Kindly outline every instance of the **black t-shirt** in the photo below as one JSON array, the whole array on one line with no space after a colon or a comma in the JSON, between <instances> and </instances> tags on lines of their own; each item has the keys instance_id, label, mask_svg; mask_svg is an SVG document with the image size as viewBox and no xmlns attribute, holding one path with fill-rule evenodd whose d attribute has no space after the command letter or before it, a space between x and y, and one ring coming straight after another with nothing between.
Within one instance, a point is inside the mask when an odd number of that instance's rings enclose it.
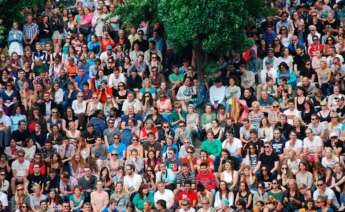
<instances>
[{"instance_id":1,"label":"black t-shirt","mask_svg":"<svg viewBox=\"0 0 345 212\"><path fill-rule=\"evenodd\" d=\"M309 60L309 57L303 54L304 55L297 55L295 56L293 62L295 66L296 63L298 71L301 71L305 65L306 61Z\"/></svg>"},{"instance_id":2,"label":"black t-shirt","mask_svg":"<svg viewBox=\"0 0 345 212\"><path fill-rule=\"evenodd\" d=\"M317 75L315 71L313 70L315 69L310 69L302 68L300 74L300 76L306 77L310 79L311 79L312 76L315 75L315 80L317 79L316 75Z\"/></svg>"},{"instance_id":3,"label":"black t-shirt","mask_svg":"<svg viewBox=\"0 0 345 212\"><path fill-rule=\"evenodd\" d=\"M42 188L44 188L46 183L46 177L43 175L35 175L33 174L28 176L29 186L29 191L32 192L32 190L31 190L34 184L38 184L41 185Z\"/></svg>"},{"instance_id":4,"label":"black t-shirt","mask_svg":"<svg viewBox=\"0 0 345 212\"><path fill-rule=\"evenodd\" d=\"M279 140L274 139L271 141L272 145L272 149L273 148L275 153L279 155L282 154L285 147L285 143L286 143L285 139L280 138Z\"/></svg>"},{"instance_id":5,"label":"black t-shirt","mask_svg":"<svg viewBox=\"0 0 345 212\"><path fill-rule=\"evenodd\" d=\"M337 141L332 143L331 140L327 140L325 143L325 147L329 147L333 149L334 150L338 148L342 148L341 154L344 154L345 152L344 146L342 141L338 140Z\"/></svg>"},{"instance_id":6,"label":"black t-shirt","mask_svg":"<svg viewBox=\"0 0 345 212\"><path fill-rule=\"evenodd\" d=\"M267 169L268 170L272 170L274 167L274 163L277 161L279 161L279 159L276 153L273 152L271 155L267 155L264 153L259 156L259 161L261 162L261 166L265 166Z\"/></svg>"},{"instance_id":7,"label":"black t-shirt","mask_svg":"<svg viewBox=\"0 0 345 212\"><path fill-rule=\"evenodd\" d=\"M100 136L98 132L94 130L92 133L89 133L87 130L82 133L82 137L86 139L87 144L94 144L96 139L96 137Z\"/></svg>"},{"instance_id":8,"label":"black t-shirt","mask_svg":"<svg viewBox=\"0 0 345 212\"><path fill-rule=\"evenodd\" d=\"M17 142L24 142L26 139L31 137L29 132L28 131L28 130L21 131L17 130L16 130L12 132L12 136L11 137Z\"/></svg>"}]
</instances>

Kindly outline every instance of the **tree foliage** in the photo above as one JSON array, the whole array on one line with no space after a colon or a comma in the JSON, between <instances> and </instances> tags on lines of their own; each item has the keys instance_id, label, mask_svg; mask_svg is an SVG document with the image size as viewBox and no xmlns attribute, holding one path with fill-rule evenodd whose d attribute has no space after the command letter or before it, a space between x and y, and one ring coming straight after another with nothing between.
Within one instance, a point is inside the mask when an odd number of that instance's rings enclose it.
<instances>
[{"instance_id":1,"label":"tree foliage","mask_svg":"<svg viewBox=\"0 0 345 212\"><path fill-rule=\"evenodd\" d=\"M43 6L45 1L46 0L0 0L0 16L4 21L5 26L10 27L13 20L22 21L23 21L25 17L22 11L25 8L30 8L34 5Z\"/></svg>"},{"instance_id":2,"label":"tree foliage","mask_svg":"<svg viewBox=\"0 0 345 212\"><path fill-rule=\"evenodd\" d=\"M145 21L154 22L158 21L157 18L158 10L157 12L158 2L160 0L127 0L122 4L117 6L115 13L121 16L121 19L125 25L139 25L140 22L144 20Z\"/></svg>"}]
</instances>

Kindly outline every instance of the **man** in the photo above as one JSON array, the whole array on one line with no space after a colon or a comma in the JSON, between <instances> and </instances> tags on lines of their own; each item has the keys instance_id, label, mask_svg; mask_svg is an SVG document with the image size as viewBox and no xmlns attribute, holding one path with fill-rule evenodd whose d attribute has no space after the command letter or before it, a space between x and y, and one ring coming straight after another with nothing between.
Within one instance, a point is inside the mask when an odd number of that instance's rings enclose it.
<instances>
[{"instance_id":1,"label":"man","mask_svg":"<svg viewBox=\"0 0 345 212\"><path fill-rule=\"evenodd\" d=\"M292 125L290 125L287 121L287 116L284 114L280 114L279 118L279 122L277 122L276 127L276 128L280 128L281 130L281 132L285 139L288 138L289 138L290 133L292 129Z\"/></svg>"},{"instance_id":2,"label":"man","mask_svg":"<svg viewBox=\"0 0 345 212\"><path fill-rule=\"evenodd\" d=\"M216 109L217 109L219 104L225 105L225 97L226 89L224 85L222 83L221 79L217 78L215 81L214 85L211 86L209 91L210 101L211 105Z\"/></svg>"},{"instance_id":3,"label":"man","mask_svg":"<svg viewBox=\"0 0 345 212\"><path fill-rule=\"evenodd\" d=\"M74 80L75 82L75 84L78 90L83 90L83 84L87 83L89 80L89 75L85 73L85 70L80 68L79 67L77 74L77 75Z\"/></svg>"},{"instance_id":4,"label":"man","mask_svg":"<svg viewBox=\"0 0 345 212\"><path fill-rule=\"evenodd\" d=\"M115 53L111 50L113 49L111 45L107 45L109 46L106 46L106 51L102 52L100 56L100 59L103 64L107 64L108 66L107 60L109 63L109 60L114 61L112 60L116 58L116 57Z\"/></svg>"},{"instance_id":5,"label":"man","mask_svg":"<svg viewBox=\"0 0 345 212\"><path fill-rule=\"evenodd\" d=\"M0 110L0 148L3 149L7 146L9 145L10 131L11 121L10 117L5 114L3 109L1 107Z\"/></svg>"},{"instance_id":6,"label":"man","mask_svg":"<svg viewBox=\"0 0 345 212\"><path fill-rule=\"evenodd\" d=\"M264 166L271 172L272 176L272 177L276 177L279 166L279 159L277 155L273 150L272 146L270 142L265 142L264 145L264 153L259 156L257 165L254 170L254 171L258 176L258 169L259 171L261 167Z\"/></svg>"},{"instance_id":7,"label":"man","mask_svg":"<svg viewBox=\"0 0 345 212\"><path fill-rule=\"evenodd\" d=\"M30 161L26 160L25 159L25 154L24 150L21 149L17 151L17 159L11 164L12 172L13 176L11 180L11 188L13 193L15 193L16 185L18 183L22 184L27 185L27 181L28 171L30 163Z\"/></svg>"},{"instance_id":8,"label":"man","mask_svg":"<svg viewBox=\"0 0 345 212\"><path fill-rule=\"evenodd\" d=\"M243 126L241 126L239 131L240 137L239 137L243 144L245 144L249 142L250 138L250 130L253 129L250 122L248 118L244 118L246 119L243 119L242 124L243 122Z\"/></svg>"},{"instance_id":9,"label":"man","mask_svg":"<svg viewBox=\"0 0 345 212\"><path fill-rule=\"evenodd\" d=\"M318 136L315 136L310 128L309 127L306 131L306 138L304 138L303 143L303 152L302 156L306 158L309 162L314 163L319 161L322 151L323 147L323 143L322 139Z\"/></svg>"},{"instance_id":10,"label":"man","mask_svg":"<svg viewBox=\"0 0 345 212\"><path fill-rule=\"evenodd\" d=\"M326 124L320 122L319 116L316 114L312 114L311 117L311 123L309 123L308 128L312 130L313 134L316 136L320 136L322 139L325 135L325 132L327 128Z\"/></svg>"},{"instance_id":11,"label":"man","mask_svg":"<svg viewBox=\"0 0 345 212\"><path fill-rule=\"evenodd\" d=\"M135 172L135 167L133 164L130 164L126 165L126 175L125 175L123 183L125 191L130 195L134 193L135 192L137 192L143 180L141 176L136 173Z\"/></svg>"},{"instance_id":12,"label":"man","mask_svg":"<svg viewBox=\"0 0 345 212\"><path fill-rule=\"evenodd\" d=\"M125 164L128 165L130 164L135 166L135 169L136 173L142 174L144 169L144 162L143 158L139 158L138 156L139 156L138 150L134 148L130 150L130 154L129 159L128 157Z\"/></svg>"},{"instance_id":13,"label":"man","mask_svg":"<svg viewBox=\"0 0 345 212\"><path fill-rule=\"evenodd\" d=\"M176 151L175 149L170 147L169 149L168 147L167 153L167 157L165 161L165 164L167 167L169 169L176 175L179 170L180 165L180 161L178 159L176 155Z\"/></svg>"},{"instance_id":14,"label":"man","mask_svg":"<svg viewBox=\"0 0 345 212\"><path fill-rule=\"evenodd\" d=\"M31 194L33 192L32 190L32 186L36 184L40 185L42 187L40 188L45 188L46 182L47 182L46 175L42 175L40 171L40 165L38 164L34 164L34 169L32 174L28 175L27 180L28 178L28 190Z\"/></svg>"},{"instance_id":15,"label":"man","mask_svg":"<svg viewBox=\"0 0 345 212\"><path fill-rule=\"evenodd\" d=\"M118 89L118 85L122 82L122 83L126 83L126 78L124 74L119 71L121 70L117 67L115 67L113 71L114 72L109 75L108 84L108 86L114 88L114 89Z\"/></svg>"},{"instance_id":16,"label":"man","mask_svg":"<svg viewBox=\"0 0 345 212\"><path fill-rule=\"evenodd\" d=\"M70 212L71 211L70 208L70 202L68 201L64 201L62 204L62 212Z\"/></svg>"},{"instance_id":17,"label":"man","mask_svg":"<svg viewBox=\"0 0 345 212\"><path fill-rule=\"evenodd\" d=\"M279 128L275 128L277 129L274 129L273 134L273 138L271 142L275 153L279 156L282 154L285 147L286 140L282 137L281 130Z\"/></svg>"},{"instance_id":18,"label":"man","mask_svg":"<svg viewBox=\"0 0 345 212\"><path fill-rule=\"evenodd\" d=\"M200 147L203 151L204 150L214 158L212 159L215 159L220 156L220 155L222 148L222 144L219 139L214 139L214 137L213 130L212 132L211 130L207 132L207 139L204 141L202 143Z\"/></svg>"},{"instance_id":19,"label":"man","mask_svg":"<svg viewBox=\"0 0 345 212\"><path fill-rule=\"evenodd\" d=\"M242 144L241 140L235 137L234 138L233 130L229 130L225 132L226 138L223 142L222 145L222 149L226 149L230 154L230 155L234 160L234 166L237 167L241 163L242 159Z\"/></svg>"},{"instance_id":20,"label":"man","mask_svg":"<svg viewBox=\"0 0 345 212\"><path fill-rule=\"evenodd\" d=\"M156 44L157 43L153 40L150 40L149 43L149 49L144 52L144 59L147 64L150 64L151 59L151 55L153 54L157 54L159 58L163 59L161 51L157 49Z\"/></svg>"},{"instance_id":21,"label":"man","mask_svg":"<svg viewBox=\"0 0 345 212\"><path fill-rule=\"evenodd\" d=\"M149 46L149 42L145 39L144 38L144 34L143 30L138 30L138 35L139 37L137 41L139 43L139 47L140 51L145 52L147 49L148 51Z\"/></svg>"},{"instance_id":22,"label":"man","mask_svg":"<svg viewBox=\"0 0 345 212\"><path fill-rule=\"evenodd\" d=\"M81 133L81 137L85 138L86 139L86 143L92 146L94 145L97 137L100 137L100 132L96 131L96 130L93 124L89 123L88 124L86 130L85 130Z\"/></svg>"},{"instance_id":23,"label":"man","mask_svg":"<svg viewBox=\"0 0 345 212\"><path fill-rule=\"evenodd\" d=\"M90 199L90 195L92 191L96 187L97 177L92 174L92 171L90 167L85 167L84 170L85 175L78 179L78 184L84 191L86 200L88 200Z\"/></svg>"},{"instance_id":24,"label":"man","mask_svg":"<svg viewBox=\"0 0 345 212\"><path fill-rule=\"evenodd\" d=\"M119 210L117 208L117 201L114 199L110 199L109 202L108 206L101 211L102 212L119 212Z\"/></svg>"},{"instance_id":25,"label":"man","mask_svg":"<svg viewBox=\"0 0 345 212\"><path fill-rule=\"evenodd\" d=\"M336 196L333 190L327 187L327 186L323 179L318 179L317 184L317 189L314 191L313 196L313 200L315 201L320 197L325 197L327 200L327 204L333 208L337 209L340 206Z\"/></svg>"},{"instance_id":26,"label":"man","mask_svg":"<svg viewBox=\"0 0 345 212\"><path fill-rule=\"evenodd\" d=\"M203 163L200 165L200 169L198 173L195 178L196 180L197 181L203 185L204 185L204 187L214 195L216 191L216 189L219 183L218 184L218 179L215 175L215 173L209 170L208 167L207 163Z\"/></svg>"},{"instance_id":27,"label":"man","mask_svg":"<svg viewBox=\"0 0 345 212\"><path fill-rule=\"evenodd\" d=\"M47 200L41 200L40 203L40 209L39 207L38 212L48 212L49 209L48 206Z\"/></svg>"},{"instance_id":28,"label":"man","mask_svg":"<svg viewBox=\"0 0 345 212\"><path fill-rule=\"evenodd\" d=\"M290 140L289 140L285 143L284 154L286 157L290 150L291 150L295 151L296 155L300 155L301 151L302 153L303 145L303 141L297 138L297 135L295 130L292 130L290 133Z\"/></svg>"},{"instance_id":29,"label":"man","mask_svg":"<svg viewBox=\"0 0 345 212\"><path fill-rule=\"evenodd\" d=\"M190 129L191 128L187 128L185 123L184 121L180 121L178 125L178 128L175 129L175 134L174 139L175 143L182 144L184 140L189 139L190 141L192 137L192 133Z\"/></svg>"},{"instance_id":30,"label":"man","mask_svg":"<svg viewBox=\"0 0 345 212\"><path fill-rule=\"evenodd\" d=\"M128 92L127 97L127 98L124 102L122 107L122 111L126 114L128 114L130 109L132 109L135 114L140 113L142 110L142 104L136 97L135 99L135 94L132 92Z\"/></svg>"},{"instance_id":31,"label":"man","mask_svg":"<svg viewBox=\"0 0 345 212\"><path fill-rule=\"evenodd\" d=\"M115 134L113 138L113 144L109 145L108 141L105 142L108 148L108 154L112 153L113 151L117 151L118 153L118 159L122 159L126 156L126 152L127 146L124 144L120 142L120 136L117 134Z\"/></svg>"},{"instance_id":32,"label":"man","mask_svg":"<svg viewBox=\"0 0 345 212\"><path fill-rule=\"evenodd\" d=\"M163 182L165 187L165 188L173 190L175 188L176 180L176 176L174 172L170 169L167 169L166 165L164 164L160 164L159 167L159 171L156 172L156 181L159 182Z\"/></svg>"},{"instance_id":33,"label":"man","mask_svg":"<svg viewBox=\"0 0 345 212\"><path fill-rule=\"evenodd\" d=\"M187 181L194 189L195 185L194 179L195 177L194 172L190 169L189 164L185 163L183 165L182 163L181 171L177 174L176 179L176 181L177 189L181 188L183 184L185 184Z\"/></svg>"},{"instance_id":34,"label":"man","mask_svg":"<svg viewBox=\"0 0 345 212\"><path fill-rule=\"evenodd\" d=\"M244 88L250 88L254 89L255 87L255 75L252 71L248 71L245 64L241 64L240 66L241 80L241 87Z\"/></svg>"},{"instance_id":35,"label":"man","mask_svg":"<svg viewBox=\"0 0 345 212\"><path fill-rule=\"evenodd\" d=\"M23 28L24 42L27 46L28 45L32 47L32 46L35 40L36 40L39 33L39 28L37 24L35 23L33 23L33 17L30 13L27 17L27 22L24 26Z\"/></svg>"},{"instance_id":36,"label":"man","mask_svg":"<svg viewBox=\"0 0 345 212\"><path fill-rule=\"evenodd\" d=\"M104 208L108 205L109 201L109 196L107 192L103 190L103 182L99 180L96 185L96 190L91 193L91 202L92 208L94 212L101 212L103 208Z\"/></svg>"},{"instance_id":37,"label":"man","mask_svg":"<svg viewBox=\"0 0 345 212\"><path fill-rule=\"evenodd\" d=\"M25 141L29 138L32 137L27 129L26 122L24 120L20 120L18 123L18 129L12 132L12 139L14 139L18 145L23 146Z\"/></svg>"},{"instance_id":38,"label":"man","mask_svg":"<svg viewBox=\"0 0 345 212\"><path fill-rule=\"evenodd\" d=\"M173 205L174 207L175 198L174 193L170 190L165 188L165 186L163 182L158 182L157 185L157 190L154 194L154 201L156 205L156 209L157 207L157 203L159 200L163 200L166 202L167 210L172 209Z\"/></svg>"},{"instance_id":39,"label":"man","mask_svg":"<svg viewBox=\"0 0 345 212\"><path fill-rule=\"evenodd\" d=\"M295 108L295 104L294 100L290 99L289 101L288 99L288 107L284 112L284 113L286 116L288 120L288 123L291 125L293 125L293 120L296 118L301 119L301 112L299 111Z\"/></svg>"},{"instance_id":40,"label":"man","mask_svg":"<svg viewBox=\"0 0 345 212\"><path fill-rule=\"evenodd\" d=\"M191 181L185 181L181 188L179 189L178 190L177 196L177 200L181 206L182 201L188 200L189 202L191 207L195 207L196 206L197 198L197 194L194 190L193 192Z\"/></svg>"},{"instance_id":41,"label":"man","mask_svg":"<svg viewBox=\"0 0 345 212\"><path fill-rule=\"evenodd\" d=\"M113 139L115 135L115 134L119 134L120 132L120 130L114 126L115 120L112 118L110 118L107 122L107 128L103 131L104 139L105 143L109 145L111 145L112 144L114 140Z\"/></svg>"},{"instance_id":42,"label":"man","mask_svg":"<svg viewBox=\"0 0 345 212\"><path fill-rule=\"evenodd\" d=\"M42 115L48 119L51 115L54 108L57 112L57 106L53 100L52 101L50 92L45 92L43 96L43 99L39 100L38 101L38 106Z\"/></svg>"}]
</instances>

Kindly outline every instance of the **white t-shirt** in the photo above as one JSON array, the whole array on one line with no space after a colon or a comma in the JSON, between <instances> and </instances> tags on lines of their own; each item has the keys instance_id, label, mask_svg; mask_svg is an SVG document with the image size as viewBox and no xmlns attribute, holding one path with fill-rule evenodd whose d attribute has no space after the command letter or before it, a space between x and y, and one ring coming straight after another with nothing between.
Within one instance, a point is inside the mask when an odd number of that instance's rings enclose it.
<instances>
[{"instance_id":1,"label":"white t-shirt","mask_svg":"<svg viewBox=\"0 0 345 212\"><path fill-rule=\"evenodd\" d=\"M135 173L133 173L133 175L131 177L127 175L124 178L124 186L127 186L131 192L132 189L133 190L138 191L138 190L140 186L142 181L142 177L139 175Z\"/></svg>"},{"instance_id":2,"label":"white t-shirt","mask_svg":"<svg viewBox=\"0 0 345 212\"><path fill-rule=\"evenodd\" d=\"M21 177L27 176L27 174L30 163L28 160L24 160L23 163L21 163L17 160L15 160L12 164L12 165L11 169L16 171L16 176Z\"/></svg>"},{"instance_id":3,"label":"white t-shirt","mask_svg":"<svg viewBox=\"0 0 345 212\"><path fill-rule=\"evenodd\" d=\"M154 201L156 204L158 200L162 200L161 199L166 201L167 205L167 209L170 209L174 204L174 194L171 190L167 189L166 190L165 188L164 193L159 192L161 191L156 191L154 195Z\"/></svg>"},{"instance_id":4,"label":"white t-shirt","mask_svg":"<svg viewBox=\"0 0 345 212\"><path fill-rule=\"evenodd\" d=\"M301 119L301 115L299 110L295 109L291 111L292 110L288 109L284 111L284 113L287 117L288 121L287 122L291 125L293 125L293 119L296 117L300 119Z\"/></svg>"},{"instance_id":5,"label":"white t-shirt","mask_svg":"<svg viewBox=\"0 0 345 212\"><path fill-rule=\"evenodd\" d=\"M233 142L231 144L228 142L223 142L222 147L223 149L227 149L229 152L231 156L235 156L236 155L236 151L240 148L242 148L242 144L241 140L237 138L233 138Z\"/></svg>"},{"instance_id":6,"label":"white t-shirt","mask_svg":"<svg viewBox=\"0 0 345 212\"><path fill-rule=\"evenodd\" d=\"M291 144L291 140L287 141L285 145L285 148L293 149L295 152L298 152L298 150L302 150L303 146L303 141L299 139L297 139L294 145Z\"/></svg>"},{"instance_id":7,"label":"white t-shirt","mask_svg":"<svg viewBox=\"0 0 345 212\"><path fill-rule=\"evenodd\" d=\"M6 193L2 192L0 192L0 202L2 203L3 207L7 207L8 205L8 198Z\"/></svg>"},{"instance_id":8,"label":"white t-shirt","mask_svg":"<svg viewBox=\"0 0 345 212\"><path fill-rule=\"evenodd\" d=\"M332 200L332 204L337 208L339 207L339 204L335 195L332 189L328 188L327 187L325 191L321 196L327 197L327 200ZM320 193L319 189L318 189L314 191L313 196L313 200L316 201L320 195Z\"/></svg>"},{"instance_id":9,"label":"white t-shirt","mask_svg":"<svg viewBox=\"0 0 345 212\"><path fill-rule=\"evenodd\" d=\"M316 152L318 148L322 148L323 147L323 143L320 137L318 136L313 136L313 140L311 141L307 136L303 141L303 148L307 148L310 152L314 153Z\"/></svg>"}]
</instances>

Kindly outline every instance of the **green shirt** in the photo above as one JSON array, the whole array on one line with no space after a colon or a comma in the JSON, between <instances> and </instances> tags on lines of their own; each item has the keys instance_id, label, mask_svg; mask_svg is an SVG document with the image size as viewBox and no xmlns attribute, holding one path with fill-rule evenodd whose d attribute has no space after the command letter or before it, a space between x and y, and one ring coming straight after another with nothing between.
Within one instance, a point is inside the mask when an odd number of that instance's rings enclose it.
<instances>
[{"instance_id":1,"label":"green shirt","mask_svg":"<svg viewBox=\"0 0 345 212\"><path fill-rule=\"evenodd\" d=\"M170 82L175 81L173 82L178 81L182 82L184 78L184 74L180 74L176 75L177 74L173 73L169 75L169 80Z\"/></svg>"},{"instance_id":2,"label":"green shirt","mask_svg":"<svg viewBox=\"0 0 345 212\"><path fill-rule=\"evenodd\" d=\"M209 154L215 156L215 157L220 156L222 148L222 144L219 139L213 139L213 141L211 141L207 139L208 140L203 141L203 142L200 147L201 149L205 151Z\"/></svg>"},{"instance_id":3,"label":"green shirt","mask_svg":"<svg viewBox=\"0 0 345 212\"><path fill-rule=\"evenodd\" d=\"M181 119L180 118L176 110L175 109L169 114L169 118L172 123L177 121ZM181 113L180 111L182 117L184 118L184 122L186 120L187 112L183 110L181 110Z\"/></svg>"},{"instance_id":4,"label":"green shirt","mask_svg":"<svg viewBox=\"0 0 345 212\"><path fill-rule=\"evenodd\" d=\"M200 123L202 125L209 124L213 121L216 120L216 114L214 113L210 113L212 114L208 115L205 113L204 112L201 116Z\"/></svg>"},{"instance_id":5,"label":"green shirt","mask_svg":"<svg viewBox=\"0 0 345 212\"><path fill-rule=\"evenodd\" d=\"M152 192L150 192L143 198L141 197L139 193L135 194L135 195L132 201L136 208L140 210L138 211L143 211L144 207L144 202L148 201L153 207L154 203L154 196Z\"/></svg>"}]
</instances>

